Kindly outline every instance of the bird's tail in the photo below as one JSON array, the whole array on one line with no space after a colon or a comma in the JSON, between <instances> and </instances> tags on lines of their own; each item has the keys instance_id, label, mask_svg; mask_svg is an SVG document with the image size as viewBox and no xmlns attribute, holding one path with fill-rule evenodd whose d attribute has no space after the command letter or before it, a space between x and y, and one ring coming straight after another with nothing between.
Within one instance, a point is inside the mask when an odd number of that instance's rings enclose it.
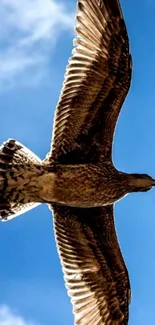
<instances>
[{"instance_id":1,"label":"bird's tail","mask_svg":"<svg viewBox=\"0 0 155 325\"><path fill-rule=\"evenodd\" d=\"M20 193L20 186L17 186L17 178L22 180L24 172L24 166L30 166L34 164L41 165L41 160L27 148L15 140L14 139L10 139L4 143L0 147L0 217L4 220L9 220L31 209L40 203L34 203L32 202L28 203L23 200L19 200Z\"/></svg>"}]
</instances>

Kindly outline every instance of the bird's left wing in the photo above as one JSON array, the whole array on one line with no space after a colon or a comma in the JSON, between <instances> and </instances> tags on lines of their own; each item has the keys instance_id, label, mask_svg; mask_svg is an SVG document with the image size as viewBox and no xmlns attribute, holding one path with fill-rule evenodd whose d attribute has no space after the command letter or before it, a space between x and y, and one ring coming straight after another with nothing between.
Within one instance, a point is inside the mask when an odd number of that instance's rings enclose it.
<instances>
[{"instance_id":1,"label":"bird's left wing","mask_svg":"<svg viewBox=\"0 0 155 325\"><path fill-rule=\"evenodd\" d=\"M131 75L131 57L129 51L129 46L128 37L125 24L121 10L119 0L78 0L76 27L77 36L75 40L75 48L69 62L67 69L64 83L56 111L52 145L52 149L46 161L55 161L59 163L73 164L82 163L98 162L111 157L113 134L117 119L124 100L127 94L130 85Z\"/></svg>"},{"instance_id":2,"label":"bird's left wing","mask_svg":"<svg viewBox=\"0 0 155 325\"><path fill-rule=\"evenodd\" d=\"M108 206L100 208L89 208L91 209L64 207L55 205L52 208L54 216L54 224L56 240L59 254L63 270L68 293L71 298L76 325L127 325L128 321L128 308L130 292L130 287L128 274L119 246L116 235L113 217L113 206Z\"/></svg>"}]
</instances>

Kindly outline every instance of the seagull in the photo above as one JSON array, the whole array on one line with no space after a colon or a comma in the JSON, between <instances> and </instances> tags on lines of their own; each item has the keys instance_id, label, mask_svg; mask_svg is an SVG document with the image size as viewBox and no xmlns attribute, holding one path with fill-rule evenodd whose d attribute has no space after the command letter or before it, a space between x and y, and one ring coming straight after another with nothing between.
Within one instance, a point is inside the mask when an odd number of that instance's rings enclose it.
<instances>
[{"instance_id":1,"label":"seagull","mask_svg":"<svg viewBox=\"0 0 155 325\"><path fill-rule=\"evenodd\" d=\"M51 150L43 161L16 140L10 139L0 146L0 215L3 220L9 220L42 203L47 203L52 211L57 249L60 258L66 286L73 306L74 320L74 325L127 325L129 317L129 307L131 292L128 272L118 242L114 221L114 203L131 192L149 191L155 184L155 180L147 174L130 174L122 172L116 169L112 160L112 147L115 128L119 114L130 87L132 71L132 60L129 48L129 40L119 0L78 0L76 16L76 35L73 52L68 64L62 89L55 113Z\"/></svg>"}]
</instances>

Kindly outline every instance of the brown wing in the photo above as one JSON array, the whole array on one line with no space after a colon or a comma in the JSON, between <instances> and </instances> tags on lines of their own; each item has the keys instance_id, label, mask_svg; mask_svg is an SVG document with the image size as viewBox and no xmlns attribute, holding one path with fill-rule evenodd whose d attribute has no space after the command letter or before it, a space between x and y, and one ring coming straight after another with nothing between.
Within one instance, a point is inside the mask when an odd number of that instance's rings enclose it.
<instances>
[{"instance_id":1,"label":"brown wing","mask_svg":"<svg viewBox=\"0 0 155 325\"><path fill-rule=\"evenodd\" d=\"M128 37L120 6L118 0L78 0L76 28L77 36L75 40L75 46L72 57L70 58L61 94L56 111L52 147L52 154L50 153L47 159L53 160L62 163L71 163L96 162L111 157L111 153L113 134L116 122L123 102L127 94L130 85L131 75L131 58L129 51Z\"/></svg>"},{"instance_id":2,"label":"brown wing","mask_svg":"<svg viewBox=\"0 0 155 325\"><path fill-rule=\"evenodd\" d=\"M71 298L76 325L127 325L128 321L128 308L130 292L130 287L128 273L120 250L115 231L113 216L113 207L109 206L98 208L93 208L87 209L58 206L53 206L55 235L59 254L63 270L68 293Z\"/></svg>"}]
</instances>

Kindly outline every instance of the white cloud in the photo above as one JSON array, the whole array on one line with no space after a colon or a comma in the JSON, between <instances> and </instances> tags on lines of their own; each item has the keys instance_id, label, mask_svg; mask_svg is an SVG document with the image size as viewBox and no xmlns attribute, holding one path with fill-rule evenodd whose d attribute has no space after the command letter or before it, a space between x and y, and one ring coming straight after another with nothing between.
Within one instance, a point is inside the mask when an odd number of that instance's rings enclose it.
<instances>
[{"instance_id":1,"label":"white cloud","mask_svg":"<svg viewBox=\"0 0 155 325\"><path fill-rule=\"evenodd\" d=\"M4 305L0 305L0 325L36 325L38 324L30 320L26 320L22 317L16 313L11 310L8 306Z\"/></svg>"},{"instance_id":2,"label":"white cloud","mask_svg":"<svg viewBox=\"0 0 155 325\"><path fill-rule=\"evenodd\" d=\"M44 69L50 55L51 57L51 50L56 41L59 34L61 32L65 29L73 29L73 14L67 10L65 6L55 0L1 0L0 11L0 84L0 88L10 85L15 82L15 77L19 76L25 71L31 74L31 77L35 75L34 71L40 74L42 69Z\"/></svg>"}]
</instances>

